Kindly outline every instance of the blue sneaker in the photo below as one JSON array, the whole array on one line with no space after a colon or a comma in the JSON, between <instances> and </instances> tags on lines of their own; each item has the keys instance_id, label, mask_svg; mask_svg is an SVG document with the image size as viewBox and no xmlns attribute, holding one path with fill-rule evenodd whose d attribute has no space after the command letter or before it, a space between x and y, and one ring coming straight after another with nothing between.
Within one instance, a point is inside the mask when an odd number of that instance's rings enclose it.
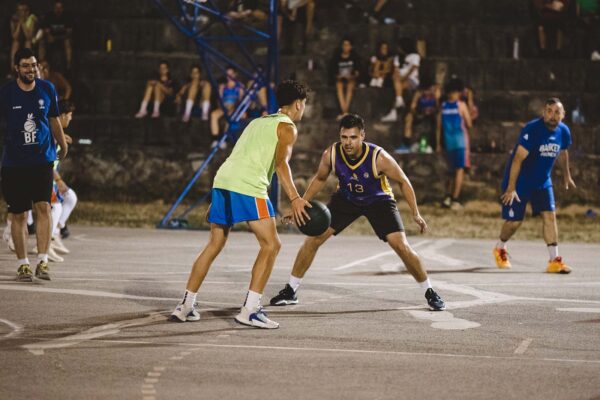
<instances>
[{"instance_id":1,"label":"blue sneaker","mask_svg":"<svg viewBox=\"0 0 600 400\"><path fill-rule=\"evenodd\" d=\"M235 318L236 321L241 324L259 328L268 329L275 329L279 328L279 323L273 321L268 318L266 313L262 307L255 310L250 310L244 306L241 309L239 314Z\"/></svg>"},{"instance_id":2,"label":"blue sneaker","mask_svg":"<svg viewBox=\"0 0 600 400\"><path fill-rule=\"evenodd\" d=\"M170 320L177 322L194 322L200 320L200 314L195 310L194 306L188 306L180 302L170 316Z\"/></svg>"},{"instance_id":3,"label":"blue sneaker","mask_svg":"<svg viewBox=\"0 0 600 400\"><path fill-rule=\"evenodd\" d=\"M394 153L397 154L406 154L411 153L411 149L408 146L402 145L394 149Z\"/></svg>"}]
</instances>

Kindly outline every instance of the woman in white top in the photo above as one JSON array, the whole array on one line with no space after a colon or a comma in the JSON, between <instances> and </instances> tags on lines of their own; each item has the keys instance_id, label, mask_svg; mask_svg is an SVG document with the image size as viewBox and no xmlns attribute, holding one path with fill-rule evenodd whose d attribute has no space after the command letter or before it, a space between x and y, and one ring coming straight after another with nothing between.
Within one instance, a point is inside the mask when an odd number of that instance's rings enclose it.
<instances>
[{"instance_id":1,"label":"woman in white top","mask_svg":"<svg viewBox=\"0 0 600 400\"><path fill-rule=\"evenodd\" d=\"M383 117L381 121L388 122L392 122L397 120L397 108L401 108L405 106L403 95L404 89L415 90L419 85L419 69L421 58L417 52L414 40L407 38L401 38L399 41L399 53L394 59L394 68L393 79L395 94L395 103L390 113Z\"/></svg>"}]
</instances>

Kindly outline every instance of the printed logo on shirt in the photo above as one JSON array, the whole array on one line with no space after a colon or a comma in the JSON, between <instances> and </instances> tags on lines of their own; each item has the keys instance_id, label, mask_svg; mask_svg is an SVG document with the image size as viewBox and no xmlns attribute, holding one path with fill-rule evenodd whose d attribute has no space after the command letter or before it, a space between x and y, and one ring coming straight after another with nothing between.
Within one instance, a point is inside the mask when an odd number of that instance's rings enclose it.
<instances>
[{"instance_id":1,"label":"printed logo on shirt","mask_svg":"<svg viewBox=\"0 0 600 400\"><path fill-rule=\"evenodd\" d=\"M37 144L37 126L35 122L33 112L27 115L27 119L24 124L24 129L22 132L24 135L24 145L30 145Z\"/></svg>"},{"instance_id":2,"label":"printed logo on shirt","mask_svg":"<svg viewBox=\"0 0 600 400\"><path fill-rule=\"evenodd\" d=\"M555 143L550 143L546 144L540 145L539 150L541 158L542 157L553 157L553 158L557 157L560 151L560 145Z\"/></svg>"},{"instance_id":3,"label":"printed logo on shirt","mask_svg":"<svg viewBox=\"0 0 600 400\"><path fill-rule=\"evenodd\" d=\"M22 109L22 106L13 106L12 109L14 110L18 109Z\"/></svg>"},{"instance_id":4,"label":"printed logo on shirt","mask_svg":"<svg viewBox=\"0 0 600 400\"><path fill-rule=\"evenodd\" d=\"M528 140L529 136L530 135L526 134L523 136L524 140Z\"/></svg>"},{"instance_id":5,"label":"printed logo on shirt","mask_svg":"<svg viewBox=\"0 0 600 400\"><path fill-rule=\"evenodd\" d=\"M353 173L351 177L350 176L350 180L354 180L358 181L359 180L356 174L357 173Z\"/></svg>"},{"instance_id":6,"label":"printed logo on shirt","mask_svg":"<svg viewBox=\"0 0 600 400\"><path fill-rule=\"evenodd\" d=\"M38 101L39 105L39 109L43 109L45 108L44 104L44 100L43 99L39 99Z\"/></svg>"},{"instance_id":7,"label":"printed logo on shirt","mask_svg":"<svg viewBox=\"0 0 600 400\"><path fill-rule=\"evenodd\" d=\"M512 218L513 218L515 214L514 213L513 209L511 207L509 210L509 217Z\"/></svg>"},{"instance_id":8,"label":"printed logo on shirt","mask_svg":"<svg viewBox=\"0 0 600 400\"><path fill-rule=\"evenodd\" d=\"M369 173L367 172L366 171L363 175L364 178L367 179L369 178Z\"/></svg>"}]
</instances>

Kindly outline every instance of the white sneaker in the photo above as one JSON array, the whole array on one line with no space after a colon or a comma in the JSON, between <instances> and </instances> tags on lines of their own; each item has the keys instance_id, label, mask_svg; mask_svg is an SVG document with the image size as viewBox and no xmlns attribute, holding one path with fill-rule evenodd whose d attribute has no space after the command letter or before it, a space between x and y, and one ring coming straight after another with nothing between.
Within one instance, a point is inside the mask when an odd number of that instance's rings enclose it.
<instances>
[{"instance_id":1,"label":"white sneaker","mask_svg":"<svg viewBox=\"0 0 600 400\"><path fill-rule=\"evenodd\" d=\"M194 306L187 306L183 303L179 303L171 315L171 320L178 322L194 322L200 320L200 314L195 310Z\"/></svg>"},{"instance_id":2,"label":"white sneaker","mask_svg":"<svg viewBox=\"0 0 600 400\"><path fill-rule=\"evenodd\" d=\"M184 114L182 118L182 122L187 123L190 121L191 117L192 116L188 114Z\"/></svg>"},{"instance_id":3,"label":"white sneaker","mask_svg":"<svg viewBox=\"0 0 600 400\"><path fill-rule=\"evenodd\" d=\"M48 249L48 260L52 262L64 262L64 258L58 255L55 251L51 245Z\"/></svg>"},{"instance_id":4,"label":"white sneaker","mask_svg":"<svg viewBox=\"0 0 600 400\"><path fill-rule=\"evenodd\" d=\"M591 58L590 56L591 61L600 61L600 53L599 51L595 51L591 53Z\"/></svg>"},{"instance_id":5,"label":"white sneaker","mask_svg":"<svg viewBox=\"0 0 600 400\"><path fill-rule=\"evenodd\" d=\"M402 96L397 96L395 102L395 107L397 108L401 108L405 106L404 100Z\"/></svg>"},{"instance_id":6,"label":"white sneaker","mask_svg":"<svg viewBox=\"0 0 600 400\"><path fill-rule=\"evenodd\" d=\"M397 120L397 112L395 108L393 108L389 113L381 118L381 121L384 122L396 122Z\"/></svg>"},{"instance_id":7,"label":"white sneaker","mask_svg":"<svg viewBox=\"0 0 600 400\"><path fill-rule=\"evenodd\" d=\"M143 118L147 116L147 112L145 111L138 111L140 112L136 113L134 117L138 119L139 119Z\"/></svg>"},{"instance_id":8,"label":"white sneaker","mask_svg":"<svg viewBox=\"0 0 600 400\"><path fill-rule=\"evenodd\" d=\"M58 253L63 254L69 254L70 250L65 246L60 237L60 235L56 235L52 237L52 238L50 246Z\"/></svg>"},{"instance_id":9,"label":"white sneaker","mask_svg":"<svg viewBox=\"0 0 600 400\"><path fill-rule=\"evenodd\" d=\"M268 318L266 313L262 307L260 307L254 311L249 309L244 306L241 309L239 314L234 318L238 323L259 328L268 329L275 329L279 328L279 323L273 321Z\"/></svg>"}]
</instances>

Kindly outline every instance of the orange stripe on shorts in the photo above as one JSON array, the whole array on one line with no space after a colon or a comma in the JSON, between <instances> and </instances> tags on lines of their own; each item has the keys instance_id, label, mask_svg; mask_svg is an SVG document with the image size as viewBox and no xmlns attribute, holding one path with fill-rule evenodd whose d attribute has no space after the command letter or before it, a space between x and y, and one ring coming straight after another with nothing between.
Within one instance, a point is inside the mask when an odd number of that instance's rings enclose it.
<instances>
[{"instance_id":1,"label":"orange stripe on shorts","mask_svg":"<svg viewBox=\"0 0 600 400\"><path fill-rule=\"evenodd\" d=\"M258 215L258 219L270 218L269 211L267 205L266 199L255 198L256 206Z\"/></svg>"}]
</instances>

